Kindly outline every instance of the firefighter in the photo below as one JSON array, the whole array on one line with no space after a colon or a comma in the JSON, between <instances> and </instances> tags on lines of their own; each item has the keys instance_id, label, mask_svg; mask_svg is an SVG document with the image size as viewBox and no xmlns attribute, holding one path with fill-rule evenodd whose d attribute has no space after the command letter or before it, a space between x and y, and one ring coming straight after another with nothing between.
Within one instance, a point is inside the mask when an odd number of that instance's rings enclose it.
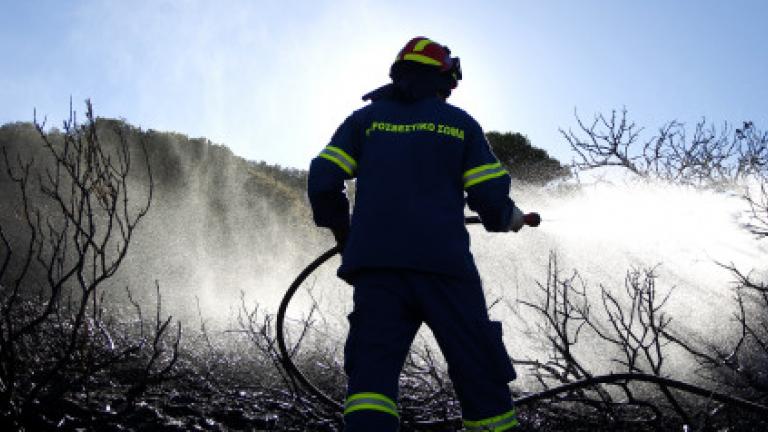
<instances>
[{"instance_id":1,"label":"firefighter","mask_svg":"<svg viewBox=\"0 0 768 432\"><path fill-rule=\"evenodd\" d=\"M415 37L404 46L389 70L392 82L363 96L370 104L352 113L337 129L330 142L310 164L308 192L316 225L331 229L343 252L338 275L354 287L353 310L348 317L350 326L345 348L344 368L349 380L344 408L345 430L370 432L399 430L398 377L420 324L427 323L447 361L450 376L461 405L465 431L505 431L518 425L508 384L516 375L503 342L501 323L489 319L481 281L469 248L470 238L464 223L464 202L479 215L487 232L518 231L524 224L524 216L509 197L510 178L492 152L480 126L468 113L445 102L462 77L459 59L451 56L448 48L425 37ZM351 218L344 180L356 178L355 203Z\"/></svg>"}]
</instances>

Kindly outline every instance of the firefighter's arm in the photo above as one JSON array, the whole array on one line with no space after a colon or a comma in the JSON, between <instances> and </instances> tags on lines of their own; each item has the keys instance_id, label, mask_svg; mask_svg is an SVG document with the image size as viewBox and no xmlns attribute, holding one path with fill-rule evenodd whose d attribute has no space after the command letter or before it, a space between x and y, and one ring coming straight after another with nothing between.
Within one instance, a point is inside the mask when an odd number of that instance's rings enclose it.
<instances>
[{"instance_id":1,"label":"firefighter's arm","mask_svg":"<svg viewBox=\"0 0 768 432\"><path fill-rule=\"evenodd\" d=\"M349 203L345 189L345 180L355 177L357 169L357 157L359 150L358 134L355 120L350 116L337 130L330 142L311 162L308 179L308 194L313 213L313 217L317 226L331 229L341 244L349 229Z\"/></svg>"},{"instance_id":2,"label":"firefighter's arm","mask_svg":"<svg viewBox=\"0 0 768 432\"><path fill-rule=\"evenodd\" d=\"M524 216L509 196L511 180L509 175L492 152L483 132L478 124L471 134L467 134L468 140L464 160L464 170L462 179L467 196L467 203L470 209L478 213L486 230L492 232L506 232L511 230L517 232L524 224Z\"/></svg>"}]
</instances>

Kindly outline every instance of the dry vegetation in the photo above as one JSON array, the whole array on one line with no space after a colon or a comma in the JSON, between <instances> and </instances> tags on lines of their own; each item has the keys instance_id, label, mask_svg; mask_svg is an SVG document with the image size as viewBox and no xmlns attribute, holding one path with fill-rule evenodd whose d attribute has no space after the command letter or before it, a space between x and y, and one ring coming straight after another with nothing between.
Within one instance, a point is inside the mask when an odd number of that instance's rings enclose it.
<instances>
[{"instance_id":1,"label":"dry vegetation","mask_svg":"<svg viewBox=\"0 0 768 432\"><path fill-rule=\"evenodd\" d=\"M80 127L72 117L64 126L63 140L55 142L37 126L52 163L41 170L19 156L14 161L4 146L3 151L4 166L20 197L21 213L18 217L25 232L14 232L13 237L27 240L25 249L13 250L8 233L0 226L0 234L4 247L0 272L0 407L3 424L8 428L46 429L51 425L45 414L62 415L56 410L78 399L90 400L90 388L126 373L132 376L122 384L124 395L112 407L123 415L130 413L148 387L168 380L177 361L181 328L162 316L159 286L154 317L147 317L139 304L134 302L135 315L112 313L113 305L107 301L108 290L117 288L107 283L121 265L136 228L149 209L152 193L151 175L145 202L134 202L127 185L132 165L132 153L120 130L116 131L121 138L114 152L106 152L96 134L91 109L88 105L87 124ZM55 423L67 423L67 413Z\"/></svg>"},{"instance_id":2,"label":"dry vegetation","mask_svg":"<svg viewBox=\"0 0 768 432\"><path fill-rule=\"evenodd\" d=\"M116 121L110 134L118 140L104 145L89 106L84 125L71 118L61 132L51 133L36 125L43 144L34 162L3 146L2 167L16 193L12 211L0 226L0 430L338 430L343 422L336 406L311 393L293 374L279 348L277 316L243 299L231 328L222 333L211 331L200 313L199 325L182 324L163 313L161 285L153 287L154 302L147 306L130 295L135 288L110 283L152 202L157 179L143 137ZM675 291L664 286L653 267L628 270L622 287L589 285L576 270L564 271L553 254L538 286L538 296L523 303L540 318L537 323L545 358L517 358L518 369L539 386L534 393L515 388L523 430L684 430L765 430L768 400L768 285L749 270L723 263L723 269L733 275L732 291L739 331L730 337L713 338L676 328L664 306ZM768 236L768 137L749 122L735 130L698 124L689 139L683 125L672 121L644 142L624 111L586 124L578 118L579 132L562 132L579 157L574 167L581 171L615 165L639 176L704 187L740 189L751 213L746 229L762 240ZM460 411L445 369L428 344L412 350L401 378L403 430L456 430ZM323 341L314 305L302 322L291 324L286 343L291 360L330 402L342 400L345 382L339 346ZM675 380L667 368L672 351L688 354L701 380L696 386ZM610 366L590 364L576 349L587 342L612 355ZM302 173L291 173L296 184L281 182L278 193L293 197L292 209L301 198L294 192L303 185ZM254 166L260 177L269 177L274 167Z\"/></svg>"}]
</instances>

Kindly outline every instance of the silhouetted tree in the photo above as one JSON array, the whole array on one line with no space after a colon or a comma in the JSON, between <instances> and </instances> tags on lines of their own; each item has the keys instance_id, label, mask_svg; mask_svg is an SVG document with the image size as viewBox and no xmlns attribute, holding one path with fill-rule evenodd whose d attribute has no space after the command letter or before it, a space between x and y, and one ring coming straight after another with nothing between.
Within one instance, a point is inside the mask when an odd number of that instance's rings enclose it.
<instances>
[{"instance_id":1,"label":"silhouetted tree","mask_svg":"<svg viewBox=\"0 0 768 432\"><path fill-rule=\"evenodd\" d=\"M579 172L605 167L620 167L642 178L661 180L701 187L730 185L755 177L763 183L768 176L768 133L759 129L750 121L745 121L741 128L734 129L727 122L719 128L703 119L690 128L675 119L659 127L657 133L646 138L641 137L644 128L637 126L629 117L626 108L619 111L613 110L609 116L598 113L590 123L585 122L576 114L578 130L559 130L577 156L573 167Z\"/></svg>"},{"instance_id":2,"label":"silhouetted tree","mask_svg":"<svg viewBox=\"0 0 768 432\"><path fill-rule=\"evenodd\" d=\"M544 150L533 146L527 136L517 133L510 133L488 132L486 136L493 151L513 178L531 183L542 184L571 175L569 169L553 158Z\"/></svg>"},{"instance_id":3,"label":"silhouetted tree","mask_svg":"<svg viewBox=\"0 0 768 432\"><path fill-rule=\"evenodd\" d=\"M739 129L725 124L719 128L702 119L691 128L675 120L660 126L656 134L646 138L641 137L642 128L635 125L624 109L607 115L597 114L591 122L585 122L577 115L578 130L560 131L577 155L574 165L575 173L608 167L626 170L638 178L720 190L736 190L750 207L744 214L750 219L743 226L760 239L768 238L768 132L759 129L750 121L745 121ZM721 335L707 337L690 332L677 332L666 328L667 321L660 321L660 325L647 327L656 339L660 337L690 353L697 362L699 375L712 381L715 385L760 401L768 399L768 383L765 372L768 362L768 283L759 268L745 271L732 264L719 264L734 277L733 296L737 311L732 317L738 329L730 339ZM615 301L604 294L612 307L617 310ZM612 324L621 321L607 312ZM646 307L643 313L655 312L653 308ZM627 326L625 334L632 336Z\"/></svg>"},{"instance_id":4,"label":"silhouetted tree","mask_svg":"<svg viewBox=\"0 0 768 432\"><path fill-rule=\"evenodd\" d=\"M103 145L88 101L85 125L78 124L72 110L62 132L45 133L43 124L34 123L40 139L37 154L48 154L44 160L25 160L18 152L12 157L12 146L4 144L0 150L0 163L17 194L18 212L12 223L0 224L0 430L50 430L58 423L60 428L68 416L61 406L74 394L90 396L94 382L116 368L131 364L140 367L124 400L122 411L131 411L136 401L149 387L169 380L178 358L181 327L177 321L175 333L170 329L171 317L161 317L159 286L155 322L143 318L140 305L133 303L138 319L110 314L113 305L106 294L116 288L108 283L122 265L137 227L149 210L153 189L151 172L145 173L149 179L143 198L137 198L130 175L135 158L122 128L115 131L119 138L115 149ZM26 247L13 247L11 235L26 239Z\"/></svg>"}]
</instances>

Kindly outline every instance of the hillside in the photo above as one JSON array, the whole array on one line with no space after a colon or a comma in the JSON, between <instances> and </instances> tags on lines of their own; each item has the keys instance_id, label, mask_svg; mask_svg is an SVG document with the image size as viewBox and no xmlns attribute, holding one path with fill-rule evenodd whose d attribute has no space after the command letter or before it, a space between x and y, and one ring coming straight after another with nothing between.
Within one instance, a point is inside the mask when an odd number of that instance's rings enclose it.
<instances>
[{"instance_id":1,"label":"hillside","mask_svg":"<svg viewBox=\"0 0 768 432\"><path fill-rule=\"evenodd\" d=\"M146 197L149 180L142 148L146 149L153 182L151 207L138 229L117 280L139 293L151 292L156 280L164 287L171 304L183 302L185 311L191 298L198 295L203 305L213 302L224 304L238 300L241 291L282 290L274 283L285 284L290 281L273 278L277 271L295 268L296 263L305 262L312 253L328 246L322 232L312 225L305 192L306 172L242 159L225 147L201 138L192 138L176 133L144 131L118 120L98 119L95 124L103 147L113 151L119 146L121 134L130 149L132 165L129 181L132 191L131 202L139 202ZM24 161L34 160L33 170L41 173L53 163L50 153L42 147L42 139L32 123L14 123L0 127L0 144L14 167L19 156ZM24 233L18 189L9 179L4 162L0 174L0 197L4 203L0 221L7 233ZM56 209L45 209L44 199L33 184L31 195L31 207L42 207L43 214ZM26 235L12 236L15 251L24 250ZM60 147L63 137L62 133L54 130L49 135L51 142Z\"/></svg>"}]
</instances>

